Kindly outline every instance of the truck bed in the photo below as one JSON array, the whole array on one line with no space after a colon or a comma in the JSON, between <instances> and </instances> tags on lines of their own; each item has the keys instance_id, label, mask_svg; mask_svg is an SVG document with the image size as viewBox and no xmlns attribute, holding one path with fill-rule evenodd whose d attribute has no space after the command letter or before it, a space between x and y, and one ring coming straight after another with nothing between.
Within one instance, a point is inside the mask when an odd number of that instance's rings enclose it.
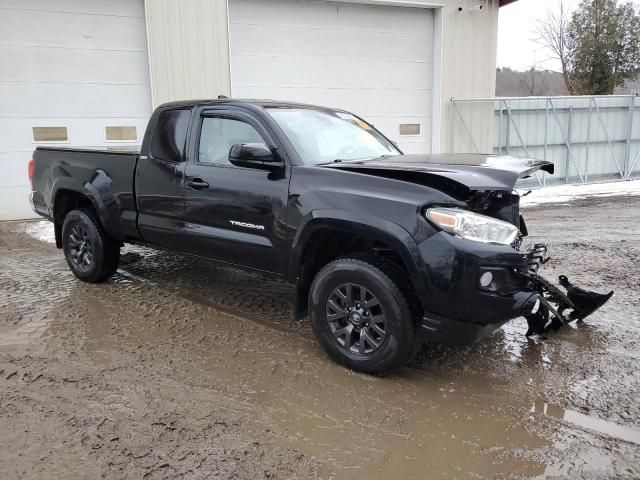
<instances>
[{"instance_id":1,"label":"truck bed","mask_svg":"<svg viewBox=\"0 0 640 480\"><path fill-rule=\"evenodd\" d=\"M87 198L100 199L101 205L96 205L96 211L103 215L106 229L116 238L123 238L130 235L136 236L136 210L133 181L139 151L126 148L106 149L39 147L34 151L35 175L33 179L34 189L32 200L33 207L37 212L51 218L55 215L52 209L55 197L66 190L81 191L87 192Z\"/></svg>"}]
</instances>

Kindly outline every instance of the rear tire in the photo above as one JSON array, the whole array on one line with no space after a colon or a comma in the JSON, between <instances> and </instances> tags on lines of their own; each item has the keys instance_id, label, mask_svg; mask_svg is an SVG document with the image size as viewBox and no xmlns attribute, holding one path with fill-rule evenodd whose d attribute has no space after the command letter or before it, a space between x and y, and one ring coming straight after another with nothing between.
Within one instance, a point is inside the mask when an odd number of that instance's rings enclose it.
<instances>
[{"instance_id":1,"label":"rear tire","mask_svg":"<svg viewBox=\"0 0 640 480\"><path fill-rule=\"evenodd\" d=\"M309 303L313 330L323 348L334 361L353 370L370 374L385 375L405 365L413 354L416 341L416 325L407 300L410 296L400 286L405 284L398 270L374 258L343 258L331 262L321 269L315 277L310 288Z\"/></svg>"},{"instance_id":2,"label":"rear tire","mask_svg":"<svg viewBox=\"0 0 640 480\"><path fill-rule=\"evenodd\" d=\"M62 226L62 245L65 258L69 267L76 277L83 281L91 283L98 283L104 281L115 273L118 267L120 256L119 244L110 237L95 218L93 212L86 210L72 210L67 213Z\"/></svg>"}]
</instances>

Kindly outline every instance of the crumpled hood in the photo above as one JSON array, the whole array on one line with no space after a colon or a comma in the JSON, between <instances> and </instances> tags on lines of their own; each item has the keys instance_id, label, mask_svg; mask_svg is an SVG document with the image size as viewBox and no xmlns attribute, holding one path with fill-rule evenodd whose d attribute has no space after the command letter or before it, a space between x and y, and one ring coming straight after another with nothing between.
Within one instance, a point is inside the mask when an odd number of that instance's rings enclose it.
<instances>
[{"instance_id":1,"label":"crumpled hood","mask_svg":"<svg viewBox=\"0 0 640 480\"><path fill-rule=\"evenodd\" d=\"M380 159L352 161L327 165L327 167L374 175L378 174L389 177L393 177L394 172L410 172L417 175L416 183L420 183L418 178L422 175L447 179L464 186L473 191L488 190L513 190L517 179L528 177L539 169L553 174L554 168L553 163L539 160L502 155L478 154L437 154L433 155L411 154L393 156ZM398 176L398 180L410 180L404 176Z\"/></svg>"}]
</instances>

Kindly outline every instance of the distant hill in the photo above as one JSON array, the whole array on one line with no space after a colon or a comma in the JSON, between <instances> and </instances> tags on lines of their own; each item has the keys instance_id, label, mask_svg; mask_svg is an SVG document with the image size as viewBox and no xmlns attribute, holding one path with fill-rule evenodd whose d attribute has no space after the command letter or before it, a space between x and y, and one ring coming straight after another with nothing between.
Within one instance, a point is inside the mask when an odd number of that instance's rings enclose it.
<instances>
[{"instance_id":1,"label":"distant hill","mask_svg":"<svg viewBox=\"0 0 640 480\"><path fill-rule=\"evenodd\" d=\"M524 72L513 70L509 68L498 68L496 71L496 96L549 96L568 95L563 79L562 74L556 72L532 69L528 71Z\"/></svg>"},{"instance_id":2,"label":"distant hill","mask_svg":"<svg viewBox=\"0 0 640 480\"><path fill-rule=\"evenodd\" d=\"M569 95L561 73L545 70L536 70L532 69L524 72L514 70L508 68L498 68L496 71L496 96L500 97L513 96L517 97L530 96L550 96ZM625 86L616 88L615 94L640 94L640 78L623 85Z\"/></svg>"}]
</instances>

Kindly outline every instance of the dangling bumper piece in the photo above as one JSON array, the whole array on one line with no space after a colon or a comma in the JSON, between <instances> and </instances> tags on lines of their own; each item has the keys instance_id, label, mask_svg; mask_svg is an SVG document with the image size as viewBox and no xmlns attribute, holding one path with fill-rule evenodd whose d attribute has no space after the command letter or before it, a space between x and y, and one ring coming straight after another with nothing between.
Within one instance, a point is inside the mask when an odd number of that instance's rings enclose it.
<instances>
[{"instance_id":1,"label":"dangling bumper piece","mask_svg":"<svg viewBox=\"0 0 640 480\"><path fill-rule=\"evenodd\" d=\"M527 336L536 335L541 335L551 330L557 330L567 323L574 321L581 321L594 312L607 302L614 292L603 294L582 289L572 284L566 276L559 276L560 282L566 293L538 273L539 267L548 261L546 244L535 244L527 248L525 253L529 267L528 272L516 271L514 272L528 283L529 287L537 291L538 295L529 313L525 314L528 324Z\"/></svg>"}]
</instances>

